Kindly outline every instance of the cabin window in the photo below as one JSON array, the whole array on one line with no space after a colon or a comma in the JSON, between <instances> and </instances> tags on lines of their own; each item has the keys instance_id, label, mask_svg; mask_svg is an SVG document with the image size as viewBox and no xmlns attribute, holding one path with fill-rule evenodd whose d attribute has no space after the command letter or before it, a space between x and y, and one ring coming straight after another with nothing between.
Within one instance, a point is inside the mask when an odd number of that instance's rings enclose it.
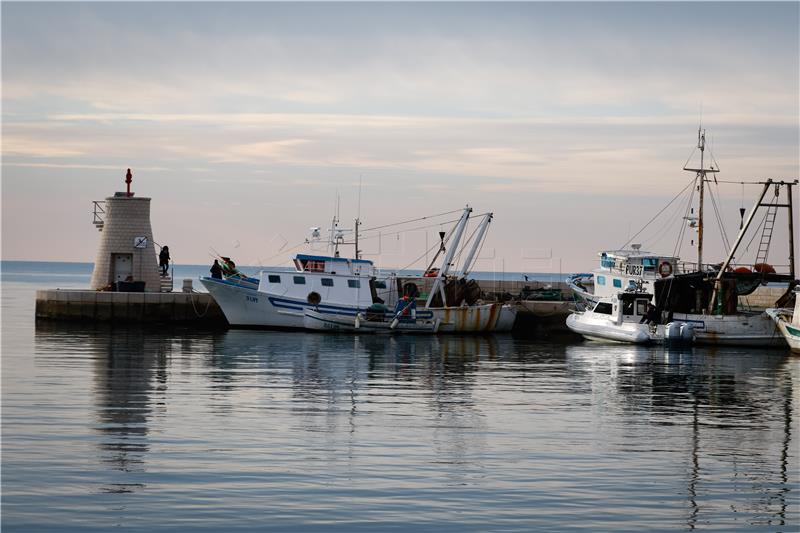
<instances>
[{"instance_id":1,"label":"cabin window","mask_svg":"<svg viewBox=\"0 0 800 533\"><path fill-rule=\"evenodd\" d=\"M306 280L304 276L293 276L293 278L294 284L303 285L307 284L306 283Z\"/></svg>"},{"instance_id":2,"label":"cabin window","mask_svg":"<svg viewBox=\"0 0 800 533\"><path fill-rule=\"evenodd\" d=\"M636 303L636 309L637 315L642 316L646 315L648 302L647 300L637 300Z\"/></svg>"},{"instance_id":3,"label":"cabin window","mask_svg":"<svg viewBox=\"0 0 800 533\"><path fill-rule=\"evenodd\" d=\"M354 280L350 279L352 280L348 280L348 287L353 288L360 288L360 280Z\"/></svg>"},{"instance_id":4,"label":"cabin window","mask_svg":"<svg viewBox=\"0 0 800 533\"><path fill-rule=\"evenodd\" d=\"M632 301L624 301L623 304L623 315L630 316L634 314L634 302Z\"/></svg>"},{"instance_id":5,"label":"cabin window","mask_svg":"<svg viewBox=\"0 0 800 533\"><path fill-rule=\"evenodd\" d=\"M333 280L332 278L321 278L321 285L327 287L331 287L334 285Z\"/></svg>"},{"instance_id":6,"label":"cabin window","mask_svg":"<svg viewBox=\"0 0 800 533\"><path fill-rule=\"evenodd\" d=\"M644 265L644 270L648 272L654 272L656 268L658 262L657 258L643 258L642 261L643 267Z\"/></svg>"},{"instance_id":7,"label":"cabin window","mask_svg":"<svg viewBox=\"0 0 800 533\"><path fill-rule=\"evenodd\" d=\"M594 309L594 312L597 313L604 314L608 314L608 315L612 314L612 306L610 303L604 302L599 302Z\"/></svg>"},{"instance_id":8,"label":"cabin window","mask_svg":"<svg viewBox=\"0 0 800 533\"><path fill-rule=\"evenodd\" d=\"M324 272L324 265L325 265L324 261L314 260L306 260L304 266L304 270L312 272Z\"/></svg>"},{"instance_id":9,"label":"cabin window","mask_svg":"<svg viewBox=\"0 0 800 533\"><path fill-rule=\"evenodd\" d=\"M603 254L601 257L601 266L606 268L610 268L614 266L614 259L607 256L607 255Z\"/></svg>"},{"instance_id":10,"label":"cabin window","mask_svg":"<svg viewBox=\"0 0 800 533\"><path fill-rule=\"evenodd\" d=\"M597 276L596 279L598 285L605 285L606 283L606 281L605 276Z\"/></svg>"},{"instance_id":11,"label":"cabin window","mask_svg":"<svg viewBox=\"0 0 800 533\"><path fill-rule=\"evenodd\" d=\"M386 282L384 281L378 281L376 280L374 284L376 289L386 289L387 287Z\"/></svg>"},{"instance_id":12,"label":"cabin window","mask_svg":"<svg viewBox=\"0 0 800 533\"><path fill-rule=\"evenodd\" d=\"M621 279L617 278L614 278L613 281L613 287L617 288L621 288L622 287L622 283Z\"/></svg>"},{"instance_id":13,"label":"cabin window","mask_svg":"<svg viewBox=\"0 0 800 533\"><path fill-rule=\"evenodd\" d=\"M269 283L281 283L281 279L279 275L268 275L268 279Z\"/></svg>"}]
</instances>

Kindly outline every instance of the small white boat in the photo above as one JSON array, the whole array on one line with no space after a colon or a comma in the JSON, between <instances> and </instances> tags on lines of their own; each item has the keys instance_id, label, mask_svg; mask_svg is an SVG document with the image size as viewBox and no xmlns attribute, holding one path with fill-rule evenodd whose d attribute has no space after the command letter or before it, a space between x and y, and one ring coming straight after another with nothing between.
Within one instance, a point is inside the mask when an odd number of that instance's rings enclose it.
<instances>
[{"instance_id":1,"label":"small white boat","mask_svg":"<svg viewBox=\"0 0 800 533\"><path fill-rule=\"evenodd\" d=\"M797 286L794 293L795 303L794 310L787 308L775 308L767 309L766 313L775 323L778 329L790 347L792 352L800 353L800 286Z\"/></svg>"}]
</instances>

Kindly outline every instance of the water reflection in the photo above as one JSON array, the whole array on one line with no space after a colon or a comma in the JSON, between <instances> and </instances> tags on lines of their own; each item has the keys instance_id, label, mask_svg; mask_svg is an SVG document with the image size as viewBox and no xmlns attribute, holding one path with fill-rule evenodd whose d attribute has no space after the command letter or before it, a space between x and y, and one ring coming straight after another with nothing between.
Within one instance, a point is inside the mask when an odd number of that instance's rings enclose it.
<instances>
[{"instance_id":1,"label":"water reflection","mask_svg":"<svg viewBox=\"0 0 800 533\"><path fill-rule=\"evenodd\" d=\"M795 399L796 363L775 352L691 349L681 351L585 343L566 345L502 336L358 336L236 330L208 333L176 329L108 328L39 323L34 333L36 366L80 377L74 385L91 395L91 420L85 421L98 456L93 468L103 494L156 493L174 483L181 490L232 488L242 498L257 494L251 513L284 506L302 492L307 506L330 506L323 485L364 503L379 494L391 501L399 486L437 502L433 506L468 508L474 493L491 503L474 511L499 527L505 514L551 513L550 530L567 514L600 503L618 515L635 516L645 510L655 514L674 510L661 500L680 494L675 510L681 527L691 528L723 523L772 524L781 529L797 523L797 497L789 490L797 485ZM636 485L650 483L650 476L664 481L648 495ZM359 499L347 492L352 482L364 486ZM163 472L185 471L183 485ZM599 523L598 530L625 529L618 523ZM64 395L75 393L67 381L59 384Z\"/></svg>"},{"instance_id":2,"label":"water reflection","mask_svg":"<svg viewBox=\"0 0 800 533\"><path fill-rule=\"evenodd\" d=\"M690 530L709 522L702 515L715 513L714 507L728 507L733 513L741 513L752 524L787 525L789 483L787 475L793 426L796 434L797 421L793 419L793 377L787 366L792 362L782 354L768 351L757 353L747 350L708 348L671 349L583 344L567 348L568 358L592 365L597 373L607 375L626 424L634 426L644 423L674 428L686 434L686 493L690 511L685 523ZM721 496L714 494L725 477L734 493L726 502L717 500ZM622 449L629 450L636 447L624 442Z\"/></svg>"}]
</instances>

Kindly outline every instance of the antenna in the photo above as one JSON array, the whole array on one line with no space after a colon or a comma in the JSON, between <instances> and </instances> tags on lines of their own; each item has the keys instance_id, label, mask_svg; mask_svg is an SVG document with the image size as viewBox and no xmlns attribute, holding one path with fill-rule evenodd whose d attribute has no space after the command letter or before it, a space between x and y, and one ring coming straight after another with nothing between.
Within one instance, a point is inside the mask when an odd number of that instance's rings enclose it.
<instances>
[{"instance_id":1,"label":"antenna","mask_svg":"<svg viewBox=\"0 0 800 533\"><path fill-rule=\"evenodd\" d=\"M360 174L359 179L358 199L357 210L357 218L360 218L361 197L362 187L362 177Z\"/></svg>"}]
</instances>

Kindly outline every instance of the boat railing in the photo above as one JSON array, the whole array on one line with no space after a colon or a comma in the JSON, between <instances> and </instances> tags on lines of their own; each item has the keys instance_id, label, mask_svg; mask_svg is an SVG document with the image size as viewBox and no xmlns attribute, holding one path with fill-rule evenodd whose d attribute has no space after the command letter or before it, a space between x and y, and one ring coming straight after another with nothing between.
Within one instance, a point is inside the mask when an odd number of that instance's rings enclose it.
<instances>
[{"instance_id":1,"label":"boat railing","mask_svg":"<svg viewBox=\"0 0 800 533\"><path fill-rule=\"evenodd\" d=\"M734 271L743 272L772 273L771 269L775 272L789 272L791 268L790 264L758 263L753 264L749 263L732 263L729 268ZM679 261L677 269L675 273L680 274L694 273L699 271L695 262L691 262ZM711 273L719 272L723 263L716 263L712 264L703 264L702 272Z\"/></svg>"}]
</instances>

